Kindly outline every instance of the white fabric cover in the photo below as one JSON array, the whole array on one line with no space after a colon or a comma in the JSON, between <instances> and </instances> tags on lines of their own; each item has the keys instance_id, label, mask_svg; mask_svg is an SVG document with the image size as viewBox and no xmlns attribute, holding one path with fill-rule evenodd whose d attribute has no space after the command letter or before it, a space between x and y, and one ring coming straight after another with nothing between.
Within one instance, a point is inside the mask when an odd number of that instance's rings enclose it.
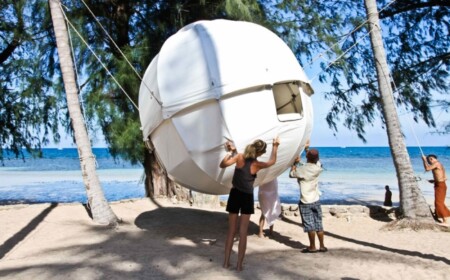
<instances>
[{"instance_id":1,"label":"white fabric cover","mask_svg":"<svg viewBox=\"0 0 450 280\"><path fill-rule=\"evenodd\" d=\"M278 193L278 183L277 179L275 179L259 186L258 194L258 198L262 214L264 215L266 222L266 227L272 226L279 217L281 213L281 204Z\"/></svg>"},{"instance_id":2,"label":"white fabric cover","mask_svg":"<svg viewBox=\"0 0 450 280\"><path fill-rule=\"evenodd\" d=\"M186 26L167 40L146 71L139 91L139 108L144 140L151 139L158 157L172 179L178 183L198 192L213 194L229 194L234 166L223 169L219 168L219 164L225 153L223 146L227 138L233 140L238 150L243 151L246 145L257 139L266 140L269 146L266 154L258 159L267 160L270 154L272 139L278 135L281 140L278 156L277 164L258 173L255 186L271 181L283 172L302 149L312 130L312 110L310 96L312 92L302 68L287 45L273 33L264 27L252 23L226 20L198 21ZM301 99L302 112L294 114L277 115L276 102L272 88L275 83L294 82L293 88L297 90Z\"/></svg>"}]
</instances>

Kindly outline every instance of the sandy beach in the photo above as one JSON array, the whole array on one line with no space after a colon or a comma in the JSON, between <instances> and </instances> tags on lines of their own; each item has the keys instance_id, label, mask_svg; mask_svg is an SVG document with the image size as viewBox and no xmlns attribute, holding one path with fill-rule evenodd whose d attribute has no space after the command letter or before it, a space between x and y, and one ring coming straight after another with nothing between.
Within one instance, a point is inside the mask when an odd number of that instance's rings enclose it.
<instances>
[{"instance_id":1,"label":"sandy beach","mask_svg":"<svg viewBox=\"0 0 450 280\"><path fill-rule=\"evenodd\" d=\"M302 232L300 217L292 215L279 220L275 224L275 232L272 237L259 238L257 223L260 212L258 208L251 220L246 258L244 262L244 271L238 272L233 268L227 269L222 268L225 233L227 228L227 214L222 206L212 209L193 207L186 204L175 204L165 200L153 202L149 198L111 203L114 212L123 220L117 228L107 228L93 223L82 204L44 204L0 206L0 279L7 279L450 279L450 230L427 230L415 232L410 230L394 231L381 230L390 218L359 214L344 218L328 215L324 216L325 241L329 251L325 253L305 254L300 252L308 243L306 234ZM237 241L233 246L232 263L236 262Z\"/></svg>"}]
</instances>

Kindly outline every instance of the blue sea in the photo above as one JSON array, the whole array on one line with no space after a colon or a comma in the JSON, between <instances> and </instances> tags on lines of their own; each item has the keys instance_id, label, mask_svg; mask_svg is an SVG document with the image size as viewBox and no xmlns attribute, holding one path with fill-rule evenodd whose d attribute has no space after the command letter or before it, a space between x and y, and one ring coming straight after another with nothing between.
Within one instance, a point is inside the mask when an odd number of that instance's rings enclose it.
<instances>
[{"instance_id":1,"label":"blue sea","mask_svg":"<svg viewBox=\"0 0 450 280\"><path fill-rule=\"evenodd\" d=\"M389 147L319 147L320 159L325 169L320 179L321 198L322 204L371 204L379 205L383 203L385 185L389 185L393 193L394 206L398 204L399 196L396 175ZM25 160L16 158L12 155L6 155L0 166L0 204L36 203L55 202L61 203L74 202L80 202L85 203L87 199L81 175L80 166L77 149L43 149L43 158L34 158L27 154ZM143 168L139 165L132 165L128 162L120 159L115 159L111 156L106 148L93 148L97 163L97 172L108 201L114 201L145 197L143 178ZM409 147L408 150L419 185L427 201L431 204L434 198L433 185L427 182L433 175L429 172L425 173L422 164L420 147ZM282 203L297 203L299 199L299 189L295 179L290 179L287 171L278 178L280 199ZM436 154L438 158L446 167L450 168L450 147L422 147L423 154ZM220 199L226 199L225 195Z\"/></svg>"}]
</instances>

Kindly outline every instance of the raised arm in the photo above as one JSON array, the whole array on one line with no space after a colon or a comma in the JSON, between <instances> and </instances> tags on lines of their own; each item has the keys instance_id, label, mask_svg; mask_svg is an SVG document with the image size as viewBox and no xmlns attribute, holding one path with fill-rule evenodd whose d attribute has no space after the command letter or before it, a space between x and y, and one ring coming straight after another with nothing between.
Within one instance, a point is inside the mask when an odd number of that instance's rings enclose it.
<instances>
[{"instance_id":1,"label":"raised arm","mask_svg":"<svg viewBox=\"0 0 450 280\"><path fill-rule=\"evenodd\" d=\"M227 154L225 156L222 160L219 166L220 168L224 168L232 165L236 163L238 158L238 154L236 149L234 145L231 141L227 141L225 144L225 149L227 150Z\"/></svg>"},{"instance_id":2,"label":"raised arm","mask_svg":"<svg viewBox=\"0 0 450 280\"><path fill-rule=\"evenodd\" d=\"M431 164L429 164L426 157L424 156L422 156L423 164L425 170L428 171L432 170L438 167L438 163L436 162L435 162Z\"/></svg>"},{"instance_id":3,"label":"raised arm","mask_svg":"<svg viewBox=\"0 0 450 280\"><path fill-rule=\"evenodd\" d=\"M297 171L296 169L297 165L300 161L300 157L298 155L294 161L293 165L292 165L289 173L289 177L292 178L298 178L298 176L296 172Z\"/></svg>"},{"instance_id":4,"label":"raised arm","mask_svg":"<svg viewBox=\"0 0 450 280\"><path fill-rule=\"evenodd\" d=\"M279 136L273 140L273 143L271 155L268 161L266 162L256 162L257 171L261 169L267 168L275 164L276 163L278 147L280 144Z\"/></svg>"}]
</instances>

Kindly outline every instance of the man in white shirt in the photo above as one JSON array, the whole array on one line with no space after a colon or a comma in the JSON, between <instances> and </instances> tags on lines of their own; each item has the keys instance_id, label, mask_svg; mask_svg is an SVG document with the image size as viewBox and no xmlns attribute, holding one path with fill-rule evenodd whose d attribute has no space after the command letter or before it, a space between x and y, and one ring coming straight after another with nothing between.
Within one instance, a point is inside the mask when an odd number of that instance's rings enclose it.
<instances>
[{"instance_id":1,"label":"man in white shirt","mask_svg":"<svg viewBox=\"0 0 450 280\"><path fill-rule=\"evenodd\" d=\"M324 245L324 234L322 220L322 213L320 201L320 193L318 185L318 178L323 170L319 161L319 152L315 149L309 149L306 155L307 163L297 167L297 163L301 162L299 157L297 157L290 171L290 178L297 178L298 184L299 184L301 197L300 196L299 208L303 226L305 232L307 232L310 244L309 246L301 251L304 253L326 252L327 249ZM315 247L315 238L316 234L319 240L320 244L319 250Z\"/></svg>"}]
</instances>

